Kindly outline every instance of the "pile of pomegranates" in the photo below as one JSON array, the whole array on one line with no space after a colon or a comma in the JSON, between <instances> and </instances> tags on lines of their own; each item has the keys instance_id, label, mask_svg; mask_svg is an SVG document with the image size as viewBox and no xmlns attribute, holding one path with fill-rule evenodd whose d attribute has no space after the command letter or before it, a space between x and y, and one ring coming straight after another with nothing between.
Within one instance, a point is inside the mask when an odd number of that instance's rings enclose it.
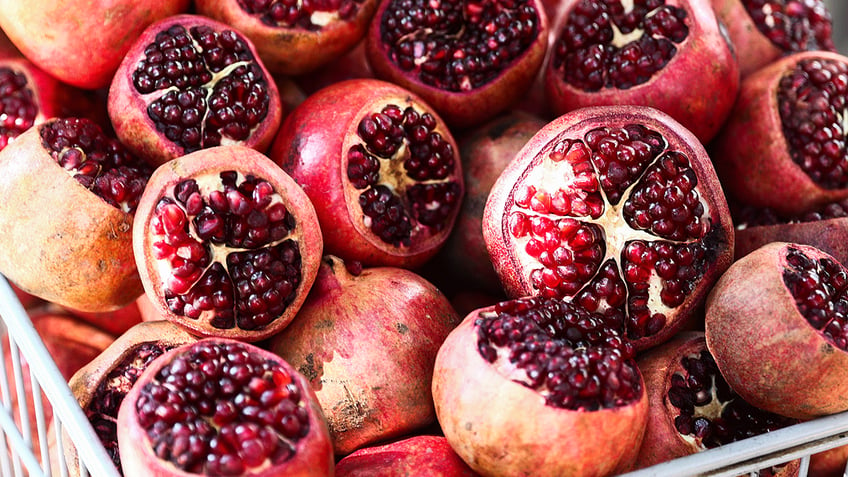
<instances>
[{"instance_id":1,"label":"pile of pomegranates","mask_svg":"<svg viewBox=\"0 0 848 477\"><path fill-rule=\"evenodd\" d=\"M821 0L287 0L0 1L0 272L16 289L98 438L120 473L127 476L610 476L632 471L848 409L848 49L835 35L848 24ZM86 466L67 437L52 433L40 465L80 475ZM847 448L813 458L809 476L842 475ZM800 463L789 459L759 475L797 476Z\"/></svg>"}]
</instances>

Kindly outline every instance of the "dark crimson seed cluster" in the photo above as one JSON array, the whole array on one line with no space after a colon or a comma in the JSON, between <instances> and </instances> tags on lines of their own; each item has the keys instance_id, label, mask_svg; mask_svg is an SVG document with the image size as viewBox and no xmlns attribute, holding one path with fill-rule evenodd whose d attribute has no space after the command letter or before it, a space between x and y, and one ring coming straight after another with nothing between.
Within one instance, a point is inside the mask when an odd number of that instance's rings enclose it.
<instances>
[{"instance_id":1,"label":"dark crimson seed cluster","mask_svg":"<svg viewBox=\"0 0 848 477\"><path fill-rule=\"evenodd\" d=\"M398 246L409 245L413 230L422 226L435 231L443 230L461 198L461 186L450 178L457 166L458 157L452 146L436 128L436 118L428 112L421 113L412 106L402 108L391 103L379 111L363 117L356 130L363 143L352 147L347 154L347 176L355 188L361 190L359 202L371 230L384 242Z\"/></svg>"},{"instance_id":2,"label":"dark crimson seed cluster","mask_svg":"<svg viewBox=\"0 0 848 477\"><path fill-rule=\"evenodd\" d=\"M539 35L538 14L531 2L524 0L442 0L438 2L427 0L392 0L381 20L381 32L383 44L388 45L390 59L403 70L416 72L422 83L449 91L466 91L478 88L493 80L529 47Z\"/></svg>"},{"instance_id":3,"label":"dark crimson seed cluster","mask_svg":"<svg viewBox=\"0 0 848 477\"><path fill-rule=\"evenodd\" d=\"M118 141L107 136L98 125L90 120L82 118L61 118L42 126L40 132L45 148L50 151L54 159L80 183L111 205L131 213L134 212L152 171L150 166L129 153Z\"/></svg>"},{"instance_id":4,"label":"dark crimson seed cluster","mask_svg":"<svg viewBox=\"0 0 848 477\"><path fill-rule=\"evenodd\" d=\"M580 307L563 300L532 297L499 303L491 313L482 313L475 323L478 331L478 350L483 358L491 363L503 359L515 364L522 372L509 377L541 393L549 405L569 409L595 410L629 405L642 395L641 379L633 360L634 351L630 343L617 330L622 329L610 327L602 315L588 312Z\"/></svg>"},{"instance_id":5,"label":"dark crimson seed cluster","mask_svg":"<svg viewBox=\"0 0 848 477\"><path fill-rule=\"evenodd\" d=\"M261 329L282 313L294 299L301 280L300 252L297 243L290 236L296 225L294 217L279 199L279 195L267 181L253 176L240 177L234 170L219 174L220 188L203 196L195 179L188 179L176 184L174 196L160 199L151 226L158 238L153 245L156 260L167 260L171 267L171 276L163 277L168 308L174 313L196 319L207 313L213 327L224 329L238 327L246 330ZM234 249L224 257L214 257L212 247L224 246ZM226 262L212 261L223 258Z\"/></svg>"},{"instance_id":6,"label":"dark crimson seed cluster","mask_svg":"<svg viewBox=\"0 0 848 477\"><path fill-rule=\"evenodd\" d=\"M273 27L290 28L299 28L311 31L320 31L324 25L321 21L315 22L314 14L324 12L328 15L337 15L340 20L348 20L354 17L361 6L362 0L309 0L300 2L296 0L238 0L239 6L245 11L256 16L265 24Z\"/></svg>"},{"instance_id":7,"label":"dark crimson seed cluster","mask_svg":"<svg viewBox=\"0 0 848 477\"><path fill-rule=\"evenodd\" d=\"M132 75L134 87L143 95L158 94L157 98L150 102L147 112L159 131L169 140L183 148L186 153L221 144L223 136L235 141L246 139L250 133L267 115L269 106L268 81L242 37L231 30L215 31L209 26L194 26L188 30L180 25L175 25L166 30L158 33L155 41L146 47L145 56Z\"/></svg>"},{"instance_id":8,"label":"dark crimson seed cluster","mask_svg":"<svg viewBox=\"0 0 848 477\"><path fill-rule=\"evenodd\" d=\"M787 264L783 272L783 280L794 298L798 309L811 325L822 333L829 341L842 350L848 350L848 274L839 263L829 258L814 259L807 256L800 250L790 246L787 250L786 260Z\"/></svg>"},{"instance_id":9,"label":"dark crimson seed cluster","mask_svg":"<svg viewBox=\"0 0 848 477\"><path fill-rule=\"evenodd\" d=\"M0 116L2 120L0 124L0 149L4 148L12 138L16 137L32 126L38 113L38 108L25 75L9 67L0 67Z\"/></svg>"},{"instance_id":10,"label":"dark crimson seed cluster","mask_svg":"<svg viewBox=\"0 0 848 477\"><path fill-rule=\"evenodd\" d=\"M836 51L832 36L832 18L824 2L820 0L791 1L783 0L741 0L759 30L773 43L786 52L822 50Z\"/></svg>"},{"instance_id":11,"label":"dark crimson seed cluster","mask_svg":"<svg viewBox=\"0 0 848 477\"><path fill-rule=\"evenodd\" d=\"M287 370L278 363L265 358L241 343L223 343L207 340L193 345L184 353L178 354L157 373L154 379L144 385L141 396L135 403L140 425L146 431L154 453L160 458L187 472L208 475L242 475L247 469L259 467L265 463L280 464L294 456L296 443L309 433L310 425L308 411L299 388Z\"/></svg>"},{"instance_id":12,"label":"dark crimson seed cluster","mask_svg":"<svg viewBox=\"0 0 848 477\"><path fill-rule=\"evenodd\" d=\"M595 91L605 88L627 89L645 82L665 66L677 52L676 45L686 39L689 33L685 10L671 5L666 5L664 0L648 0L644 2L635 2L632 9L626 12L622 2L598 0L581 0L575 7L553 46L552 65L562 78L574 87L588 91Z\"/></svg>"},{"instance_id":13,"label":"dark crimson seed cluster","mask_svg":"<svg viewBox=\"0 0 848 477\"><path fill-rule=\"evenodd\" d=\"M694 437L706 448L712 448L795 424L798 420L784 417L753 407L732 390L720 373L714 359L708 350L704 349L698 354L682 357L680 364L683 369L673 375L667 395L669 403L679 410L679 414L674 419L675 428L683 435Z\"/></svg>"},{"instance_id":14,"label":"dark crimson seed cluster","mask_svg":"<svg viewBox=\"0 0 848 477\"><path fill-rule=\"evenodd\" d=\"M778 106L784 133L793 159L815 182L826 188L844 188L848 183L848 154L846 150L846 123L848 116L848 63L827 59L806 59L799 62L796 68L781 79L778 92Z\"/></svg>"}]
</instances>

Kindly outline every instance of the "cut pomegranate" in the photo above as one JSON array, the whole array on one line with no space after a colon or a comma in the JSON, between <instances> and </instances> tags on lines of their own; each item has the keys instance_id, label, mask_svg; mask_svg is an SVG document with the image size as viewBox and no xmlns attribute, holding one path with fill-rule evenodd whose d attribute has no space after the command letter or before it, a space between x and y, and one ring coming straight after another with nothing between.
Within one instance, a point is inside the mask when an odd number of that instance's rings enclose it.
<instances>
[{"instance_id":1,"label":"cut pomegranate","mask_svg":"<svg viewBox=\"0 0 848 477\"><path fill-rule=\"evenodd\" d=\"M294 317L316 276L322 252L322 238L314 209L301 188L269 159L255 150L241 146L220 146L195 152L174 160L155 171L141 201L134 225L134 249L146 294L161 315L202 336L217 336L252 341L266 338L284 328Z\"/></svg>"},{"instance_id":2,"label":"cut pomegranate","mask_svg":"<svg viewBox=\"0 0 848 477\"><path fill-rule=\"evenodd\" d=\"M529 87L542 65L547 47L547 16L540 0L444 0L435 2L426 0L388 0L380 3L367 36L366 54L376 76L400 85L418 94L454 127L467 127L482 123L515 103Z\"/></svg>"},{"instance_id":3,"label":"cut pomegranate","mask_svg":"<svg viewBox=\"0 0 848 477\"><path fill-rule=\"evenodd\" d=\"M231 26L252 40L265 66L275 75L299 75L311 72L342 57L364 38L369 24L377 7L377 0L338 0L311 2L297 2L278 0L194 0L198 13L215 19Z\"/></svg>"},{"instance_id":4,"label":"cut pomegranate","mask_svg":"<svg viewBox=\"0 0 848 477\"><path fill-rule=\"evenodd\" d=\"M417 267L433 256L444 243L451 231L460 207L464 189L461 164L454 139L442 120L417 96L398 86L378 80L360 79L337 83L311 95L285 119L272 148L271 157L301 185L314 204L323 228L326 252L350 262L359 261L366 265Z\"/></svg>"},{"instance_id":5,"label":"cut pomegranate","mask_svg":"<svg viewBox=\"0 0 848 477\"><path fill-rule=\"evenodd\" d=\"M118 413L118 445L126 477L158 475L215 475L224 476L249 475L259 477L285 475L325 477L332 474L334 464L329 435L319 405L305 378L279 357L253 345L230 340L209 338L172 349L150 363L121 403Z\"/></svg>"},{"instance_id":6,"label":"cut pomegranate","mask_svg":"<svg viewBox=\"0 0 848 477\"><path fill-rule=\"evenodd\" d=\"M792 418L806 419L848 410L848 378L842 370L848 363L848 336L845 325L848 306L848 271L832 257L811 246L781 242L773 242L758 249L735 262L722 276L713 289L706 303L706 342L721 372L731 387L746 401L758 408Z\"/></svg>"},{"instance_id":7,"label":"cut pomegranate","mask_svg":"<svg viewBox=\"0 0 848 477\"><path fill-rule=\"evenodd\" d=\"M757 207L768 207L783 215L800 215L848 197L848 153L846 149L846 135L848 131L848 58L834 53L822 52L806 52L790 55L760 70L744 80L733 112L714 144L714 156L717 171L728 194L741 203Z\"/></svg>"},{"instance_id":8,"label":"cut pomegranate","mask_svg":"<svg viewBox=\"0 0 848 477\"><path fill-rule=\"evenodd\" d=\"M832 36L832 18L825 1L819 0L710 0L717 16L726 27L729 37L735 48L742 77L747 76L784 55L796 52L821 50L836 51Z\"/></svg>"},{"instance_id":9,"label":"cut pomegranate","mask_svg":"<svg viewBox=\"0 0 848 477\"><path fill-rule=\"evenodd\" d=\"M667 115L651 108L623 106L579 109L554 120L533 137L499 177L490 194L483 219L484 238L495 267L508 294L514 297L529 295L566 298L605 316L606 326L619 330L641 350L666 340L690 322L715 280L731 263L733 251L733 232L728 207L707 153L692 134Z\"/></svg>"},{"instance_id":10,"label":"cut pomegranate","mask_svg":"<svg viewBox=\"0 0 848 477\"><path fill-rule=\"evenodd\" d=\"M715 135L731 111L739 86L740 74L732 49L708 2L684 0L648 0L636 2L629 0L568 0L562 8L563 19L545 69L545 85L554 113L561 114L581 107L592 106L635 104L657 108L672 116L705 143ZM692 94L692 83L698 83L698 94Z\"/></svg>"},{"instance_id":11,"label":"cut pomegranate","mask_svg":"<svg viewBox=\"0 0 848 477\"><path fill-rule=\"evenodd\" d=\"M48 301L81 311L111 311L127 305L143 293L132 252L132 229L133 214L150 173L150 167L127 152L117 140L108 136L91 120L75 118L54 118L28 130L0 152L0 195L7 206L0 209L0 228L5 231L0 238L0 271L25 291Z\"/></svg>"},{"instance_id":12,"label":"cut pomegranate","mask_svg":"<svg viewBox=\"0 0 848 477\"><path fill-rule=\"evenodd\" d=\"M481 474L495 476L516 476L609 475L627 470L635 459L647 421L648 403L641 375L635 363L633 346L616 330L606 326L604 315L587 311L576 304L550 298L534 297L514 300L474 311L449 335L437 354L433 382L433 394L438 420L450 445L468 465Z\"/></svg>"},{"instance_id":13,"label":"cut pomegranate","mask_svg":"<svg viewBox=\"0 0 848 477\"><path fill-rule=\"evenodd\" d=\"M108 111L118 137L139 156L156 165L200 149L222 145L242 145L264 151L269 146L280 123L282 112L280 97L275 83L263 65L249 39L226 25L198 15L178 15L152 24L137 38L123 60L109 90Z\"/></svg>"}]
</instances>

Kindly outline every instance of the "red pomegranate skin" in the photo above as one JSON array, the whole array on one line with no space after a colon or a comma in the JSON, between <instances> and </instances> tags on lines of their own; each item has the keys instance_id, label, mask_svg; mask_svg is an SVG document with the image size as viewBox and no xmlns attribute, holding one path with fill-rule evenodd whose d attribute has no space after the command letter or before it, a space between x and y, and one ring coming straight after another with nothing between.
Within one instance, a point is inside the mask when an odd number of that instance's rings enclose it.
<instances>
[{"instance_id":1,"label":"red pomegranate skin","mask_svg":"<svg viewBox=\"0 0 848 477\"><path fill-rule=\"evenodd\" d=\"M738 259L759 248L771 242L790 242L811 245L831 255L841 263L848 264L848 243L844 239L848 231L848 220L844 218L835 218L809 222L752 226L741 230L737 229L735 235L735 258Z\"/></svg>"},{"instance_id":2,"label":"red pomegranate skin","mask_svg":"<svg viewBox=\"0 0 848 477\"><path fill-rule=\"evenodd\" d=\"M474 477L478 476L453 450L443 436L419 435L388 443L360 449L337 462L335 469L335 477L381 477L426 475L432 477Z\"/></svg>"},{"instance_id":3,"label":"red pomegranate skin","mask_svg":"<svg viewBox=\"0 0 848 477\"><path fill-rule=\"evenodd\" d=\"M336 455L343 456L365 446L411 433L434 423L436 418L430 389L436 353L449 332L459 323L460 318L447 299L438 289L412 271L394 267L369 267L356 274L348 271L343 261L334 256L325 256L307 299L290 325L271 338L269 348L308 378L327 419Z\"/></svg>"},{"instance_id":4,"label":"red pomegranate skin","mask_svg":"<svg viewBox=\"0 0 848 477\"><path fill-rule=\"evenodd\" d=\"M811 258L828 258L827 254L807 245L772 242L736 261L715 284L706 301L705 329L707 345L727 383L746 401L758 408L792 418L809 419L848 409L848 375L839 371L848 365L848 352L838 348L806 320L784 282L783 273L787 265L787 249L791 246Z\"/></svg>"},{"instance_id":5,"label":"red pomegranate skin","mask_svg":"<svg viewBox=\"0 0 848 477\"><path fill-rule=\"evenodd\" d=\"M570 411L547 406L543 397L535 391L506 378L480 355L477 349L477 336L475 320L480 313L493 308L489 307L471 313L450 334L437 355L433 383L433 395L439 422L454 450L473 469L483 475L508 477L553 476L571 475L589 477L599 477L628 471L635 460L648 418L648 400L643 387L642 396L630 405L595 411Z\"/></svg>"},{"instance_id":6,"label":"red pomegranate skin","mask_svg":"<svg viewBox=\"0 0 848 477\"><path fill-rule=\"evenodd\" d=\"M134 39L150 24L160 19L186 11L190 5L190 0L159 0L155 2L139 2L132 0L106 0L71 2L63 0L41 0L22 2L15 0L3 0L0 4L0 27L27 58L61 81L86 89L97 89L107 86Z\"/></svg>"},{"instance_id":7,"label":"red pomegranate skin","mask_svg":"<svg viewBox=\"0 0 848 477\"><path fill-rule=\"evenodd\" d=\"M778 107L778 92L781 78L795 67L802 60L812 58L830 59L840 62L848 62L848 58L836 53L816 51L797 53L782 58L755 72L743 81L733 111L719 134L710 145L711 154L723 186L729 197L740 202L757 207L769 207L785 215L800 215L829 203L848 197L848 187L827 189L814 182L792 159L789 152L790 147L784 135L781 117Z\"/></svg>"}]
</instances>

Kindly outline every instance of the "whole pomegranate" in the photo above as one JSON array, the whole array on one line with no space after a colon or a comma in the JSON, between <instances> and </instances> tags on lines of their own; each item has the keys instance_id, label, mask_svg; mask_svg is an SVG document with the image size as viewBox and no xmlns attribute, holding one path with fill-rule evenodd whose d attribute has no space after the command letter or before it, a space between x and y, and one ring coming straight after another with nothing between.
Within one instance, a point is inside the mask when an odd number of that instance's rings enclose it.
<instances>
[{"instance_id":1,"label":"whole pomegranate","mask_svg":"<svg viewBox=\"0 0 848 477\"><path fill-rule=\"evenodd\" d=\"M542 65L547 47L548 18L540 0L445 0L436 2L424 0L387 0L380 3L367 35L366 55L376 77L398 84L414 92L435 108L452 127L469 127L482 123L516 103L530 86Z\"/></svg>"},{"instance_id":2,"label":"whole pomegranate","mask_svg":"<svg viewBox=\"0 0 848 477\"><path fill-rule=\"evenodd\" d=\"M783 58L761 69L744 80L732 114L712 146L712 155L722 184L730 196L742 203L757 207L769 207L779 214L800 215L848 197L848 153L846 149L846 107L848 99L848 57L833 53L816 51L797 53Z\"/></svg>"},{"instance_id":3,"label":"whole pomegranate","mask_svg":"<svg viewBox=\"0 0 848 477\"><path fill-rule=\"evenodd\" d=\"M119 452L125 476L178 475L229 475L274 476L281 475L326 477L332 475L334 465L332 447L321 409L306 379L281 358L251 344L219 338L205 338L167 351L149 364L120 404L117 422Z\"/></svg>"},{"instance_id":4,"label":"whole pomegranate","mask_svg":"<svg viewBox=\"0 0 848 477\"><path fill-rule=\"evenodd\" d=\"M368 266L397 266L412 268L419 266L436 254L451 232L459 210L464 191L461 163L453 136L439 116L417 96L396 85L373 79L356 79L333 84L311 95L286 118L273 144L270 157L300 184L315 206L323 230L326 252L348 261L358 261Z\"/></svg>"},{"instance_id":5,"label":"whole pomegranate","mask_svg":"<svg viewBox=\"0 0 848 477\"><path fill-rule=\"evenodd\" d=\"M156 165L197 150L222 145L242 145L264 151L269 147L282 117L281 99L275 83L261 61L253 45L246 36L227 25L199 15L177 15L159 21L146 28L134 41L113 78L108 95L108 112L117 135L126 146L139 156Z\"/></svg>"},{"instance_id":6,"label":"whole pomegranate","mask_svg":"<svg viewBox=\"0 0 848 477\"><path fill-rule=\"evenodd\" d=\"M197 338L180 327L168 321L162 320L156 322L140 323L130 328L97 354L90 357L88 362L69 377L69 387L117 469L122 469L118 448L116 421L119 407L124 398L141 374L154 359L169 350L188 343L197 342ZM73 441L66 434L63 443L63 450L71 475L78 475L79 464L75 447L69 444Z\"/></svg>"},{"instance_id":7,"label":"whole pomegranate","mask_svg":"<svg viewBox=\"0 0 848 477\"><path fill-rule=\"evenodd\" d=\"M582 107L625 104L635 104L653 107L668 113L706 143L716 134L732 109L739 88L740 74L733 50L708 2L701 0L649 0L640 2L617 0L564 0L563 18L545 68L545 85L549 100L556 115ZM697 92L693 92L691 85L697 81Z\"/></svg>"},{"instance_id":8,"label":"whole pomegranate","mask_svg":"<svg viewBox=\"0 0 848 477\"><path fill-rule=\"evenodd\" d=\"M338 257L326 256L311 291L292 324L271 338L270 348L308 378L326 417L336 455L346 455L361 447L408 434L435 422L431 389L434 356L448 334L461 320L447 299L437 288L411 271L393 267L376 267L350 271Z\"/></svg>"},{"instance_id":9,"label":"whole pomegranate","mask_svg":"<svg viewBox=\"0 0 848 477\"><path fill-rule=\"evenodd\" d=\"M0 0L0 27L23 54L35 64L63 82L87 89L97 89L108 85L130 45L148 25L158 20L186 11L190 4L190 0L158 0L154 2L140 2L133 0L102 0L94 2L69 2L65 0L35 0L23 2L16 0Z\"/></svg>"},{"instance_id":10,"label":"whole pomegranate","mask_svg":"<svg viewBox=\"0 0 848 477\"><path fill-rule=\"evenodd\" d=\"M649 419L636 464L638 469L727 444L795 424L799 421L758 409L747 402L732 390L721 374L707 347L703 331L681 332L671 340L640 355L636 362L643 376L650 405ZM800 459L779 467L777 475L786 476L797 475Z\"/></svg>"},{"instance_id":11,"label":"whole pomegranate","mask_svg":"<svg viewBox=\"0 0 848 477\"><path fill-rule=\"evenodd\" d=\"M741 74L743 78L783 56L794 52L822 50L836 51L832 36L832 17L824 0L710 0L716 15L725 26L728 35L735 48Z\"/></svg>"},{"instance_id":12,"label":"whole pomegranate","mask_svg":"<svg viewBox=\"0 0 848 477\"><path fill-rule=\"evenodd\" d=\"M434 477L474 477L478 475L455 453L443 436L419 435L375 446L363 448L343 458L335 466L335 477L411 476L416 475Z\"/></svg>"},{"instance_id":13,"label":"whole pomegranate","mask_svg":"<svg viewBox=\"0 0 848 477\"><path fill-rule=\"evenodd\" d=\"M53 118L28 130L0 151L0 195L6 204L0 211L0 272L26 292L63 306L83 311L110 311L128 305L143 292L132 250L132 230L133 215L150 173L150 167L124 149L118 141L105 133L92 121L80 118Z\"/></svg>"},{"instance_id":14,"label":"whole pomegranate","mask_svg":"<svg viewBox=\"0 0 848 477\"><path fill-rule=\"evenodd\" d=\"M628 470L636 457L648 417L648 401L641 375L635 363L633 346L618 331L605 325L605 316L588 311L576 304L553 298L531 297L508 301L472 312L447 338L437 354L433 378L433 396L438 420L450 445L473 470L487 476L603 476Z\"/></svg>"},{"instance_id":15,"label":"whole pomegranate","mask_svg":"<svg viewBox=\"0 0 848 477\"><path fill-rule=\"evenodd\" d=\"M266 68L276 75L299 75L311 72L340 58L352 49L364 38L369 24L377 6L377 0L338 0L323 2L288 2L281 0L195 0L195 5L198 13L215 19L231 26L252 40Z\"/></svg>"},{"instance_id":16,"label":"whole pomegranate","mask_svg":"<svg viewBox=\"0 0 848 477\"><path fill-rule=\"evenodd\" d=\"M322 254L322 237L313 206L298 184L263 154L243 146L218 146L188 154L160 166L153 174L140 202L133 226L134 255L146 294L161 317L176 322L198 335L257 341L268 337L284 328L294 317L316 276Z\"/></svg>"},{"instance_id":17,"label":"whole pomegranate","mask_svg":"<svg viewBox=\"0 0 848 477\"><path fill-rule=\"evenodd\" d=\"M706 302L705 328L707 345L727 383L746 401L758 408L792 418L807 419L848 410L848 376L842 371L848 363L848 338L844 325L848 301L848 271L831 256L811 246L782 242L773 242L758 249L735 262L716 283Z\"/></svg>"},{"instance_id":18,"label":"whole pomegranate","mask_svg":"<svg viewBox=\"0 0 848 477\"><path fill-rule=\"evenodd\" d=\"M562 116L545 126L526 144L495 182L486 205L483 222L483 234L494 265L508 294L514 297L529 295L566 298L604 316L608 327L617 329L640 350L668 339L679 330L691 324L709 289L733 259L733 231L727 203L706 151L694 135L669 116L657 110L638 106L580 108Z\"/></svg>"}]
</instances>

